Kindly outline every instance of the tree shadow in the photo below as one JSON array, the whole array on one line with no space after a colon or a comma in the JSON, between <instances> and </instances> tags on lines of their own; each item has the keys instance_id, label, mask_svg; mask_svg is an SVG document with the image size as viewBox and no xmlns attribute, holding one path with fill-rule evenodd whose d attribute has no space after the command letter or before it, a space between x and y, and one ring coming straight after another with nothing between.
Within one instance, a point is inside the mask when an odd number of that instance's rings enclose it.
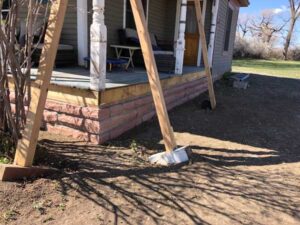
<instances>
[{"instance_id":1,"label":"tree shadow","mask_svg":"<svg viewBox=\"0 0 300 225\"><path fill-rule=\"evenodd\" d=\"M178 140L179 144L183 145L180 140L185 134L189 134L195 138L205 137L226 142L237 144L234 148L238 148L242 151L252 151L253 156L247 159L248 154L238 154L242 158L235 163L231 163L227 165L264 165L277 164L291 162L299 162L300 158L300 143L299 139L300 127L300 80L296 79L281 78L258 75L252 75L250 81L250 88L246 90L238 90L231 87L227 82L223 80L216 83L216 92L218 103L217 107L215 111L205 111L201 109L201 102L206 99L206 94L201 95L193 101L187 103L172 110L170 114L170 119L174 129L178 134ZM152 149L164 149L158 124L155 120L145 124L126 134L111 143L119 147L119 142L123 145L130 140L137 140L142 145ZM203 145L200 141L191 142L187 144L192 145L194 150L200 150L208 146ZM251 147L259 149L265 156L257 158L257 150L253 151ZM230 148L226 149L222 149L228 153L234 153L234 149ZM227 160L218 159L224 163L229 160L230 156ZM210 148L213 151L221 147Z\"/></svg>"},{"instance_id":2,"label":"tree shadow","mask_svg":"<svg viewBox=\"0 0 300 225\"><path fill-rule=\"evenodd\" d=\"M155 149L163 149L160 132L157 121L151 121L102 146L87 145L80 143L44 140L40 142L39 156L36 160L37 164L48 165L61 169L63 173L52 178L59 181L61 193L67 196L78 195L98 206L101 213L107 213L114 224L214 224L219 221L229 224L263 224L276 223L281 224L287 219L296 223L300 223L300 198L299 194L300 180L290 165L299 161L300 157L298 136L300 124L300 104L299 100L300 80L287 79L259 76L252 76L251 86L247 91L235 90L222 81L216 84L218 107L214 112L207 112L200 109L199 104L206 97L202 95L194 101L174 109L170 114L174 129L180 135L192 135L199 144L192 144L193 154L193 163L168 168L154 167L147 162L147 157L155 152ZM132 140L138 141L138 145L146 148L146 152L130 150ZM210 138L211 144L222 143L217 147L199 143L197 138ZM274 167L281 163L282 167Z\"/></svg>"},{"instance_id":3,"label":"tree shadow","mask_svg":"<svg viewBox=\"0 0 300 225\"><path fill-rule=\"evenodd\" d=\"M58 142L46 140L41 142L46 151L41 148L38 152L44 152L43 158L47 161L38 161L44 165L50 161L50 165L61 169L62 173L51 178L59 181L60 191L67 199L76 195L99 206L98 210L101 215L107 213L113 224L212 224L214 220L221 221L228 221L228 223L247 224L251 223L262 224L262 214L256 212L256 208L263 208L272 220L283 215L295 218L295 221L300 221L299 210L300 205L299 196L300 181L298 177L288 171L280 173L269 170L248 170L248 168L228 167L231 163L235 166L235 162L228 158L211 158L201 152L213 150L208 148L195 150L192 164L169 167L155 167L147 163L144 157L124 148L113 148L104 146L80 145L69 142ZM233 154L252 154L247 151L237 150ZM217 149L213 151L227 152L227 149ZM260 156L264 156L265 152L256 152ZM254 209L249 208L246 204L250 204Z\"/></svg>"}]
</instances>

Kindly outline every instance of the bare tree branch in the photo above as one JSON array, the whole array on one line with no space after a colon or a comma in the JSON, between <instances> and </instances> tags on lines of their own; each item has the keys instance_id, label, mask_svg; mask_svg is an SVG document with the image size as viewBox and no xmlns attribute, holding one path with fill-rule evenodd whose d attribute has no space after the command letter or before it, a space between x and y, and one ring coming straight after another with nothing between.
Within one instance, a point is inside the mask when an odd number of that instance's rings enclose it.
<instances>
[{"instance_id":1,"label":"bare tree branch","mask_svg":"<svg viewBox=\"0 0 300 225\"><path fill-rule=\"evenodd\" d=\"M9 133L13 138L16 143L26 122L26 104L29 99L30 101L30 87L31 83L30 79L32 64L32 55L37 45L42 42L43 36L42 34L46 28L47 17L48 15L48 7L51 2L44 4L42 0L11 0L9 7L2 15L2 12L4 0L0 0L1 21L0 28L0 110L0 131ZM19 9L27 9L27 14L25 18L20 17ZM35 43L35 35L39 32L38 41ZM24 29L25 34L21 34L21 29ZM15 107L12 107L12 100L13 98ZM23 35L22 38L16 34ZM25 27L21 27L23 23ZM21 43L21 39L25 40Z\"/></svg>"},{"instance_id":2,"label":"bare tree branch","mask_svg":"<svg viewBox=\"0 0 300 225\"><path fill-rule=\"evenodd\" d=\"M283 23L279 24L275 21L274 17L275 17L274 13L270 12L263 12L261 16L258 18L251 20L250 30L251 30L252 35L256 36L257 37L263 42L272 45L277 39L277 35L281 33L285 27L287 23L283 21Z\"/></svg>"}]
</instances>

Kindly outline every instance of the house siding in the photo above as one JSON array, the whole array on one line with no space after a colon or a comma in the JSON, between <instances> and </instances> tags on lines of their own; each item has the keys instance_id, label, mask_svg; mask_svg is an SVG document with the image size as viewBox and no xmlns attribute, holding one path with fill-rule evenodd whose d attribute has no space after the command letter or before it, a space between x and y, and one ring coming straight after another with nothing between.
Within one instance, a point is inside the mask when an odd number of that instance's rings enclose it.
<instances>
[{"instance_id":1,"label":"house siding","mask_svg":"<svg viewBox=\"0 0 300 225\"><path fill-rule=\"evenodd\" d=\"M69 0L69 2L67 10L63 27L61 35L60 43L62 44L66 44L71 45L77 50L77 1L75 0ZM26 7L22 7L21 9L20 7L20 20L25 20L27 16L27 9Z\"/></svg>"},{"instance_id":2,"label":"house siding","mask_svg":"<svg viewBox=\"0 0 300 225\"><path fill-rule=\"evenodd\" d=\"M227 72L231 71L232 59L233 50L236 30L237 23L239 11L238 9L234 9L233 12L233 17L231 26L231 30L229 48L228 52L224 53L224 45L226 28L227 12L228 0L220 0L220 4L218 14L216 33L214 50L213 59L213 64L212 68L213 74L215 78L220 76Z\"/></svg>"},{"instance_id":3,"label":"house siding","mask_svg":"<svg viewBox=\"0 0 300 225\"><path fill-rule=\"evenodd\" d=\"M168 0L167 3L166 23L165 28L166 26L165 32L166 32L165 36L165 40L172 41L174 40L176 21L177 2L176 0Z\"/></svg>"},{"instance_id":4,"label":"house siding","mask_svg":"<svg viewBox=\"0 0 300 225\"><path fill-rule=\"evenodd\" d=\"M216 34L212 68L214 76L219 76L231 70L232 56L235 36L237 21L239 10L235 8L233 15L229 49L229 51L225 54L223 50L224 48L224 40L226 28L227 8L228 0L220 0L220 5L219 9ZM176 0L149 0L148 23L149 31L155 34L161 40L173 40L175 29L176 7ZM108 57L114 57L114 51L110 47L111 44L118 44L119 40L117 30L123 28L123 0L111 0L106 1L105 18L105 22L107 26L108 34ZM60 43L74 46L76 54L77 52L77 0L69 0L69 3L63 28ZM210 38L210 30L212 14L212 0L207 0L207 7L205 23L206 37L208 42ZM92 22L92 1L88 1L88 6L89 12L88 17L89 25L89 29ZM26 11L24 7L20 10L21 18L26 18Z\"/></svg>"},{"instance_id":5,"label":"house siding","mask_svg":"<svg viewBox=\"0 0 300 225\"><path fill-rule=\"evenodd\" d=\"M157 36L159 40L169 40L169 41L174 39L175 22L176 14L176 0L150 0L149 5L148 23L149 31Z\"/></svg>"},{"instance_id":6,"label":"house siding","mask_svg":"<svg viewBox=\"0 0 300 225\"><path fill-rule=\"evenodd\" d=\"M76 51L77 53L77 1L75 0L69 0L68 8L67 9L64 23L61 35L60 43L63 44L65 44L72 45Z\"/></svg>"},{"instance_id":7,"label":"house siding","mask_svg":"<svg viewBox=\"0 0 300 225\"><path fill-rule=\"evenodd\" d=\"M108 36L107 47L108 56L110 57L114 56L114 51L110 47L110 45L115 44L119 44L118 29L124 28L123 27L123 0L108 0L107 2L106 0L105 11L105 23L107 27Z\"/></svg>"},{"instance_id":8,"label":"house siding","mask_svg":"<svg viewBox=\"0 0 300 225\"><path fill-rule=\"evenodd\" d=\"M175 25L176 9L176 0L149 0L149 6L148 23L149 31L157 35L158 39L163 40L173 40L174 34ZM108 35L108 44L107 42L108 50L108 56L110 57L114 56L114 51L110 47L110 45L119 43L119 39L118 35L117 30L123 28L123 0L110 0L106 1L105 10L105 23L107 27ZM92 16L90 14L90 23L92 22L91 18ZM90 5L89 8L93 8Z\"/></svg>"}]
</instances>

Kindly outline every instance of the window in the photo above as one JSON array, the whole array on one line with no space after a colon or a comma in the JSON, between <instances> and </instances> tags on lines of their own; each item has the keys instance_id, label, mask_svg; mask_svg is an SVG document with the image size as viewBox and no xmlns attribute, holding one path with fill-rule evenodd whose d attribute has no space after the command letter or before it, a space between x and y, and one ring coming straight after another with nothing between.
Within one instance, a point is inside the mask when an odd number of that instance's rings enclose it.
<instances>
[{"instance_id":1,"label":"window","mask_svg":"<svg viewBox=\"0 0 300 225\"><path fill-rule=\"evenodd\" d=\"M225 39L224 46L224 51L228 51L229 49L230 40L231 32L232 22L233 14L233 10L230 6L228 2L227 16L226 27Z\"/></svg>"},{"instance_id":2,"label":"window","mask_svg":"<svg viewBox=\"0 0 300 225\"><path fill-rule=\"evenodd\" d=\"M124 28L130 28L135 29L135 23L132 10L131 5L129 0L124 0L126 1L124 17ZM148 0L142 0L144 11L147 19L148 7Z\"/></svg>"}]
</instances>

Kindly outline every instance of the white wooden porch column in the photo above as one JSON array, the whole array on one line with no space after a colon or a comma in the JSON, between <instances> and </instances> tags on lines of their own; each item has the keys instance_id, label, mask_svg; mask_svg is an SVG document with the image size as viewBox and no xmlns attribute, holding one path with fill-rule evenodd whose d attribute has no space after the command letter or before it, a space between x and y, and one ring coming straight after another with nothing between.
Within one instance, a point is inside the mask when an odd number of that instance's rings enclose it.
<instances>
[{"instance_id":1,"label":"white wooden porch column","mask_svg":"<svg viewBox=\"0 0 300 225\"><path fill-rule=\"evenodd\" d=\"M91 37L90 56L90 89L98 91L105 89L106 71L107 44L107 28L105 24L104 18L105 0L93 0L93 22L91 26L91 30L90 33Z\"/></svg>"},{"instance_id":2,"label":"white wooden porch column","mask_svg":"<svg viewBox=\"0 0 300 225\"><path fill-rule=\"evenodd\" d=\"M88 7L87 0L77 0L77 33L78 53L78 65L83 66L85 65L84 58L88 56Z\"/></svg>"},{"instance_id":3,"label":"white wooden porch column","mask_svg":"<svg viewBox=\"0 0 300 225\"><path fill-rule=\"evenodd\" d=\"M180 22L179 28L179 32L178 39L176 45L176 59L175 74L182 74L183 70L184 57L185 47L185 35L186 25L187 7L187 0L182 0L181 5L180 19L179 24Z\"/></svg>"},{"instance_id":4,"label":"white wooden porch column","mask_svg":"<svg viewBox=\"0 0 300 225\"><path fill-rule=\"evenodd\" d=\"M211 26L210 39L208 48L208 52L209 64L212 69L213 60L213 56L215 43L215 38L217 23L218 23L217 18L218 20L219 2L221 1L217 0L215 0L213 1L212 16L212 21Z\"/></svg>"}]
</instances>

